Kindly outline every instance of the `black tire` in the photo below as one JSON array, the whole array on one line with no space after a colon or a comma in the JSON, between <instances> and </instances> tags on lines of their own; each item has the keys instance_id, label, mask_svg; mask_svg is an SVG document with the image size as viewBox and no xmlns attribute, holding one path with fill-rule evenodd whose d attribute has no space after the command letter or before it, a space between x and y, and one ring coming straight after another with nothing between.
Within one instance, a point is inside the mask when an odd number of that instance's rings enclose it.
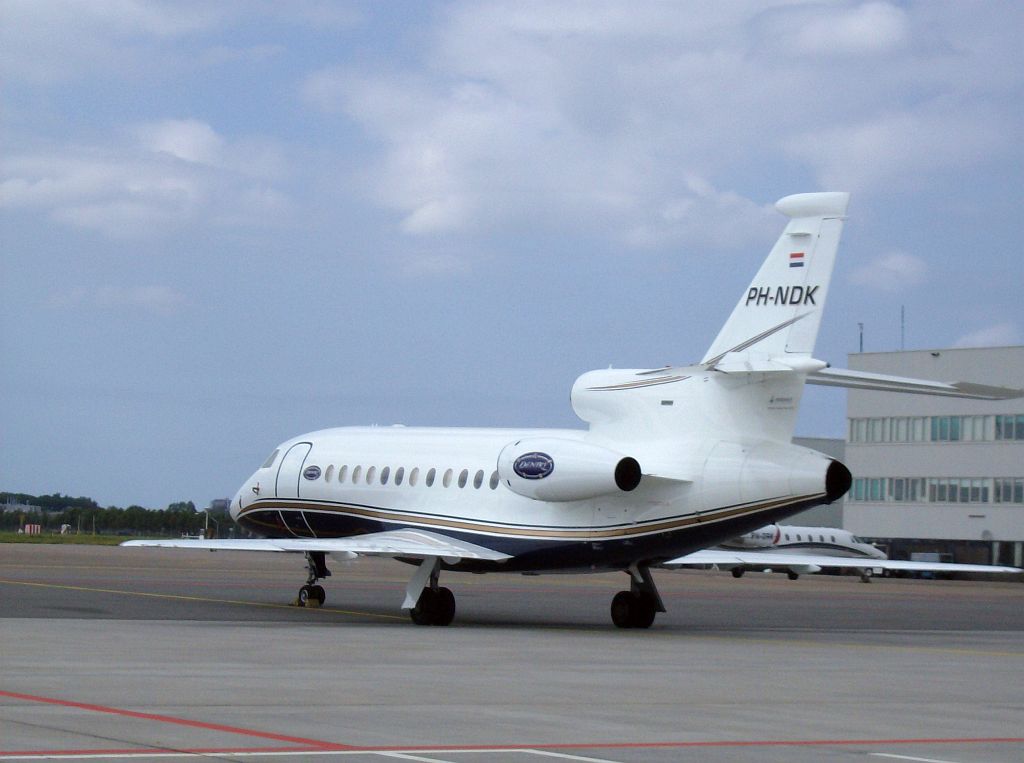
<instances>
[{"instance_id":1,"label":"black tire","mask_svg":"<svg viewBox=\"0 0 1024 763\"><path fill-rule=\"evenodd\" d=\"M312 591L312 586L308 585L304 585L299 590L296 602L296 605L302 607L306 607L310 599L314 599L315 597Z\"/></svg>"},{"instance_id":2,"label":"black tire","mask_svg":"<svg viewBox=\"0 0 1024 763\"><path fill-rule=\"evenodd\" d=\"M326 599L326 592L322 585L314 585L309 588L311 588L311 598L315 599L320 606L322 606Z\"/></svg>"},{"instance_id":3,"label":"black tire","mask_svg":"<svg viewBox=\"0 0 1024 763\"><path fill-rule=\"evenodd\" d=\"M437 596L433 590L428 587L422 591L415 607L410 610L410 616L413 622L418 625L429 625L433 624L436 616L437 604Z\"/></svg>"},{"instance_id":4,"label":"black tire","mask_svg":"<svg viewBox=\"0 0 1024 763\"><path fill-rule=\"evenodd\" d=\"M641 594L638 596L634 596L632 604L631 627L635 628L646 629L652 626L655 618L657 606L654 597L649 594Z\"/></svg>"},{"instance_id":5,"label":"black tire","mask_svg":"<svg viewBox=\"0 0 1024 763\"><path fill-rule=\"evenodd\" d=\"M799 579L799 573L798 573L791 570L787 572L787 576L789 580L793 580L794 581L798 579Z\"/></svg>"},{"instance_id":6,"label":"black tire","mask_svg":"<svg viewBox=\"0 0 1024 763\"><path fill-rule=\"evenodd\" d=\"M445 587L437 588L435 596L435 604L434 619L432 624L440 626L448 626L454 619L456 608L455 598L451 590Z\"/></svg>"},{"instance_id":7,"label":"black tire","mask_svg":"<svg viewBox=\"0 0 1024 763\"><path fill-rule=\"evenodd\" d=\"M743 577L746 571L744 567L733 567L731 571L732 576L737 579Z\"/></svg>"},{"instance_id":8,"label":"black tire","mask_svg":"<svg viewBox=\"0 0 1024 763\"><path fill-rule=\"evenodd\" d=\"M613 598L610 611L612 620L615 625L620 628L629 628L634 627L633 622L633 603L634 597L630 591L620 591Z\"/></svg>"}]
</instances>

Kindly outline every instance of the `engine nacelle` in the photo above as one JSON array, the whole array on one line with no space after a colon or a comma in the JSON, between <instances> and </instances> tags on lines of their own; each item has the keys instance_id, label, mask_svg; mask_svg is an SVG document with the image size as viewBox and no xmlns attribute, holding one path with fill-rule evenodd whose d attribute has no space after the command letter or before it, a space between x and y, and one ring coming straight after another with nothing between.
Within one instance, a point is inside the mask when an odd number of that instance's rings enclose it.
<instances>
[{"instance_id":1,"label":"engine nacelle","mask_svg":"<svg viewBox=\"0 0 1024 763\"><path fill-rule=\"evenodd\" d=\"M641 478L641 468L636 459L590 443L560 438L539 437L521 439L504 447L499 455L497 467L500 479L515 493L532 499L546 501L575 501L621 492L631 491L638 486Z\"/></svg>"}]
</instances>

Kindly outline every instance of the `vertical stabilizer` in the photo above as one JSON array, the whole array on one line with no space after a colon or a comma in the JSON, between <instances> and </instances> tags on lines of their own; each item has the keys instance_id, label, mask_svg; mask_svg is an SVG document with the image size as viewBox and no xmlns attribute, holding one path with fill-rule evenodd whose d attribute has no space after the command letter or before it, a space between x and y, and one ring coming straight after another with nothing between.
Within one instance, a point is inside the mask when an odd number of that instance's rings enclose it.
<instances>
[{"instance_id":1,"label":"vertical stabilizer","mask_svg":"<svg viewBox=\"0 0 1024 763\"><path fill-rule=\"evenodd\" d=\"M776 209L791 219L701 362L709 366L717 365L728 353L765 360L809 358L813 351L828 290L849 196L845 191L789 195L776 203Z\"/></svg>"}]
</instances>

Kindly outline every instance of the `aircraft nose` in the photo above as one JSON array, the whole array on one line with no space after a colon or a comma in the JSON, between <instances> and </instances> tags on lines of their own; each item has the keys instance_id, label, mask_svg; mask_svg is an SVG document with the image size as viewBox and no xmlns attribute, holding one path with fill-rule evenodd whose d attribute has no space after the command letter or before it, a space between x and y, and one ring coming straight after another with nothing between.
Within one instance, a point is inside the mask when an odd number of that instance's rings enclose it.
<instances>
[{"instance_id":1,"label":"aircraft nose","mask_svg":"<svg viewBox=\"0 0 1024 763\"><path fill-rule=\"evenodd\" d=\"M238 515L241 509L241 503L243 492L246 488L243 486L235 495L231 501L229 509L230 517L237 522Z\"/></svg>"}]
</instances>

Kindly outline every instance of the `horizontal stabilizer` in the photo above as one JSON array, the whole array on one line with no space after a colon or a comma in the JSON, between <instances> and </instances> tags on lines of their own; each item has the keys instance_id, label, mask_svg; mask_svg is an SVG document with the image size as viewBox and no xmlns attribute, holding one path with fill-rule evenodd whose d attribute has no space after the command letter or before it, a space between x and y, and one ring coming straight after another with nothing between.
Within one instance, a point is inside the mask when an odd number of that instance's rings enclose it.
<instances>
[{"instance_id":1,"label":"horizontal stabilizer","mask_svg":"<svg viewBox=\"0 0 1024 763\"><path fill-rule=\"evenodd\" d=\"M811 384L888 392L913 393L984 400L1003 400L1024 397L1024 390L962 382L950 383L885 375L845 369L826 368L810 373L807 377L807 382Z\"/></svg>"}]
</instances>

